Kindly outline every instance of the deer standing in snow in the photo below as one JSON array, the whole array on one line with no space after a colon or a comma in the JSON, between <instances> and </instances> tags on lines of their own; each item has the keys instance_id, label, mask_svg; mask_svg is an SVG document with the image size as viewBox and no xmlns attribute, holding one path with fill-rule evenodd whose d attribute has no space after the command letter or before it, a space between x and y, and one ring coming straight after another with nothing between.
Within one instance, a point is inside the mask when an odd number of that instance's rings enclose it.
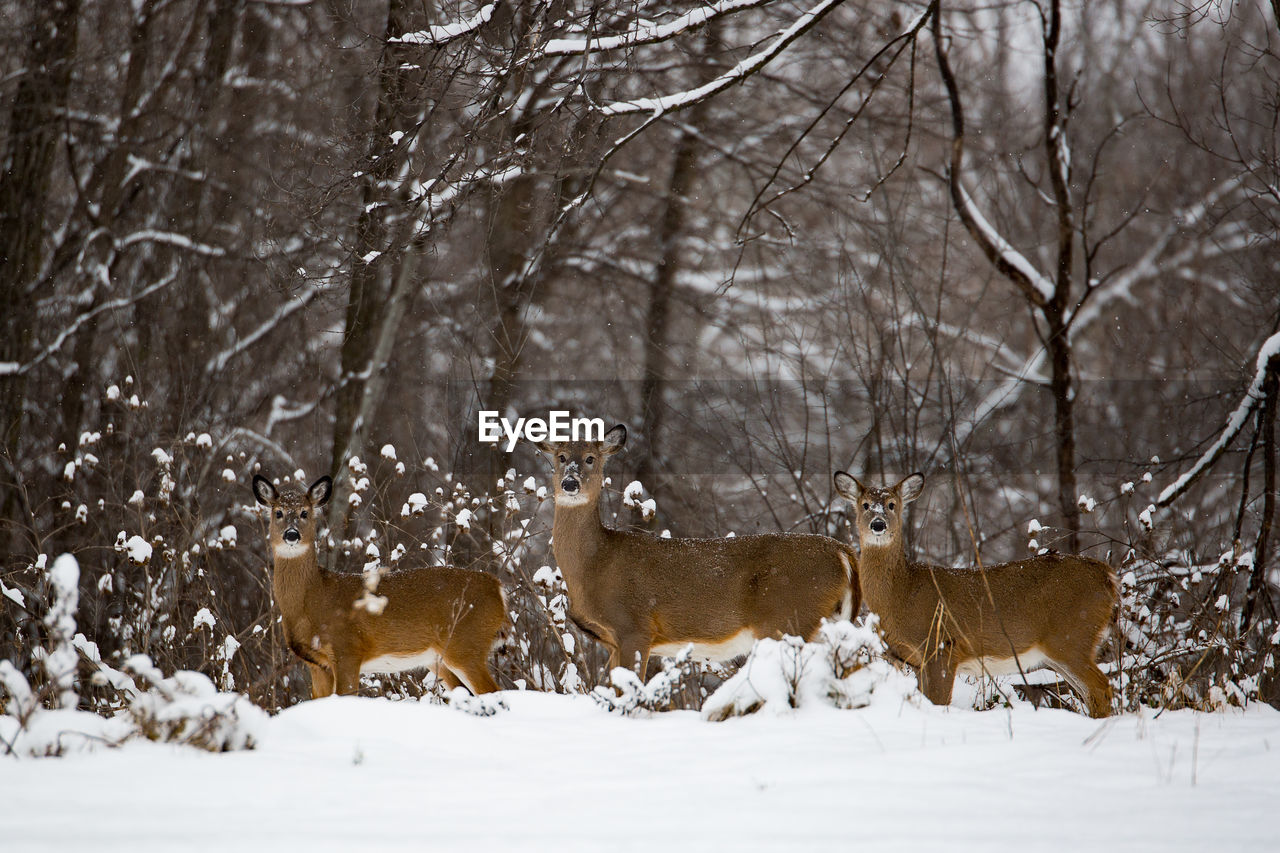
<instances>
[{"instance_id":1,"label":"deer standing in snow","mask_svg":"<svg viewBox=\"0 0 1280 853\"><path fill-rule=\"evenodd\" d=\"M626 429L621 424L606 432L602 441L538 442L537 446L554 464L555 502L552 550L567 587L570 617L581 630L605 644L610 652L610 667L635 666L643 677L650 654L673 655L692 643L695 658L726 661L750 651L756 639L790 634L812 640L825 616L848 618L858 609L857 556L850 546L828 537L808 534L766 534L710 539L659 538L646 533L610 529L601 522L599 506L606 460L625 445Z\"/></svg>"},{"instance_id":2,"label":"deer standing in snow","mask_svg":"<svg viewBox=\"0 0 1280 853\"><path fill-rule=\"evenodd\" d=\"M912 474L891 488L868 488L846 472L834 474L836 491L853 503L861 549L859 564L861 587L869 609L879 615L881 628L890 649L918 670L922 692L933 704L949 704L956 674L1012 674L1046 666L1063 675L1084 700L1091 717L1108 716L1112 693L1108 680L1096 664L1096 654L1108 630L1118 598L1116 575L1106 563L1090 558L1052 553L979 569L951 569L920 563L907 564L903 545L902 508L920 495L925 481L921 473Z\"/></svg>"},{"instance_id":3,"label":"deer standing in snow","mask_svg":"<svg viewBox=\"0 0 1280 853\"><path fill-rule=\"evenodd\" d=\"M282 612L285 635L290 649L309 666L313 697L357 693L360 673L392 673L429 667L450 688L464 684L474 695L498 690L487 661L508 621L504 591L499 581L488 574L446 566L426 566L389 571L382 576L372 597L361 574L330 572L320 568L316 551L316 511L329 500L333 488L330 476L321 477L303 493L290 489L278 490L260 474L252 479L255 498L270 509L270 544L274 562L273 595Z\"/></svg>"}]
</instances>

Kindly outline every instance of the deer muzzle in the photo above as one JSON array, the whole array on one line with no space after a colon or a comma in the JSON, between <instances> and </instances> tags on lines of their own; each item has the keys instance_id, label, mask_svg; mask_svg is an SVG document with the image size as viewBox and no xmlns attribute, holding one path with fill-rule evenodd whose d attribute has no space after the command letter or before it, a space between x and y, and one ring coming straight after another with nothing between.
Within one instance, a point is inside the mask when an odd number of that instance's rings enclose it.
<instances>
[{"instance_id":1,"label":"deer muzzle","mask_svg":"<svg viewBox=\"0 0 1280 853\"><path fill-rule=\"evenodd\" d=\"M282 532L282 538L287 544L294 545L299 543L302 537L296 528L291 527Z\"/></svg>"},{"instance_id":2,"label":"deer muzzle","mask_svg":"<svg viewBox=\"0 0 1280 853\"><path fill-rule=\"evenodd\" d=\"M575 462L570 462L565 468L561 483L561 490L567 495L575 495L579 492L581 485L579 478L579 465Z\"/></svg>"},{"instance_id":3,"label":"deer muzzle","mask_svg":"<svg viewBox=\"0 0 1280 853\"><path fill-rule=\"evenodd\" d=\"M887 530L887 523L883 518L877 517L871 520L868 525L869 529L875 534L880 535L884 534Z\"/></svg>"}]
</instances>

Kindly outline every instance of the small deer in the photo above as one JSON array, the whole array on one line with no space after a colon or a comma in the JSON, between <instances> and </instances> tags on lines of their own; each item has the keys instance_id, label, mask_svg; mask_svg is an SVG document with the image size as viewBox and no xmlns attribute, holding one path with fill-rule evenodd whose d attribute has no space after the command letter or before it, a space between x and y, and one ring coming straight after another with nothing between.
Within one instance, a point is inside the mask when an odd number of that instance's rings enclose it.
<instances>
[{"instance_id":1,"label":"small deer","mask_svg":"<svg viewBox=\"0 0 1280 853\"><path fill-rule=\"evenodd\" d=\"M326 571L319 566L316 550L316 511L330 499L333 481L327 475L318 479L303 493L290 489L279 491L260 474L252 480L256 500L270 509L270 542L273 558L273 595L282 613L286 640L293 653L306 662L311 673L312 697L357 693L360 673L391 673L428 668L450 688L465 685L474 695L498 690L487 661L508 622L504 590L498 580L487 574L446 566L426 566L389 571L382 576L372 597L361 574Z\"/></svg>"},{"instance_id":2,"label":"small deer","mask_svg":"<svg viewBox=\"0 0 1280 853\"><path fill-rule=\"evenodd\" d=\"M767 534L711 539L658 538L647 533L610 529L601 522L599 506L606 460L625 446L626 428L617 424L598 441L539 442L536 447L551 458L554 466L555 498L552 550L567 587L570 617L578 627L610 649L609 667L632 666L644 677L650 654L673 655L692 643L695 658L726 661L750 651L756 639L790 634L812 640L824 618L839 610L841 618L849 618L859 606L855 553L850 546L825 536L802 534Z\"/></svg>"},{"instance_id":3,"label":"small deer","mask_svg":"<svg viewBox=\"0 0 1280 853\"><path fill-rule=\"evenodd\" d=\"M859 564L861 585L869 610L878 614L888 647L918 671L923 693L933 704L949 704L956 674L1012 674L1046 666L1061 674L1084 700L1091 717L1105 717L1111 712L1111 686L1096 664L1096 654L1108 630L1119 593L1115 574L1107 564L1091 558L1053 553L978 569L949 569L922 563L907 564L903 545L902 508L919 496L925 483L922 474L913 473L891 488L868 488L844 471L833 475L837 492L853 503L861 550Z\"/></svg>"}]
</instances>

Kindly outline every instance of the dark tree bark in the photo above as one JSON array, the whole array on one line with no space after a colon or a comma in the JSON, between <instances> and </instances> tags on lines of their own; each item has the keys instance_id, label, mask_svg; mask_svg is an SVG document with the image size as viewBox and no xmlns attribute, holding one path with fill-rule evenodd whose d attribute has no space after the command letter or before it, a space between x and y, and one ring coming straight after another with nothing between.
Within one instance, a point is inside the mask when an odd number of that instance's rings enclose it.
<instances>
[{"instance_id":1,"label":"dark tree bark","mask_svg":"<svg viewBox=\"0 0 1280 853\"><path fill-rule=\"evenodd\" d=\"M3 155L4 171L0 175L0 300L5 306L3 332L0 336L0 362L16 365L0 374L0 430L3 450L11 460L20 457L26 375L16 369L27 360L33 335L35 305L31 285L40 273L45 227L55 155L62 128L61 113L66 105L78 35L79 0L51 0L35 4L26 64L10 114L9 144Z\"/></svg>"},{"instance_id":2,"label":"dark tree bark","mask_svg":"<svg viewBox=\"0 0 1280 853\"><path fill-rule=\"evenodd\" d=\"M388 139L398 129L411 70L404 68L402 50L388 40L409 31L415 5L406 0L390 0L378 66L378 87L376 108L366 135L368 161L362 181L360 212L357 219L342 343L340 350L340 379L335 394L333 438L329 470L335 480L331 525L336 538L346 538L350 520L348 500L350 495L346 465L349 458L363 452L364 431L358 422L364 403L365 388L375 368L372 358L391 285L393 270L400 260L400 251L387 251L390 232L387 218L385 182L393 173L399 160L388 155Z\"/></svg>"},{"instance_id":3,"label":"dark tree bark","mask_svg":"<svg viewBox=\"0 0 1280 853\"><path fill-rule=\"evenodd\" d=\"M1271 536L1276 516L1276 467L1277 459L1276 436L1276 410L1280 403L1280 356L1269 359L1267 376L1264 382L1264 399L1261 423L1263 446L1263 506L1260 527L1253 554L1253 561L1240 622L1240 634L1245 633L1251 627L1263 589L1268 563Z\"/></svg>"},{"instance_id":4,"label":"dark tree bark","mask_svg":"<svg viewBox=\"0 0 1280 853\"><path fill-rule=\"evenodd\" d=\"M56 150L62 129L61 113L66 106L78 36L79 0L52 0L35 4L24 71L11 109L7 151L2 152L4 170L0 175L0 304L4 305L0 327L0 451L16 473L23 454L23 426L28 376L22 369L30 355L36 321L33 285L39 275L43 256L46 212L49 208ZM14 552L10 543L25 526L18 482L8 482L1 488L3 504L0 508L0 555Z\"/></svg>"}]
</instances>

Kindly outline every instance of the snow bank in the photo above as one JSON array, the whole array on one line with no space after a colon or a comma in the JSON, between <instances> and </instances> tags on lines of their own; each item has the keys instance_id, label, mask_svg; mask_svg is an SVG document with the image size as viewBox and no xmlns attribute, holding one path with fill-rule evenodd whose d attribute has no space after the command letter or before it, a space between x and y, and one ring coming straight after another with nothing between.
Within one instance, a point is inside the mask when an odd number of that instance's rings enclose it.
<instances>
[{"instance_id":1,"label":"snow bank","mask_svg":"<svg viewBox=\"0 0 1280 853\"><path fill-rule=\"evenodd\" d=\"M900 671L883 659L885 647L877 631L877 621L873 615L863 624L855 625L847 621L825 623L816 642L807 643L796 637L759 640L739 671L724 683L703 705L702 715L706 720L719 721L764 710L772 715L786 715L803 708L828 707L847 709L864 708L877 699L899 705L905 700L918 701L915 678Z\"/></svg>"}]
</instances>

